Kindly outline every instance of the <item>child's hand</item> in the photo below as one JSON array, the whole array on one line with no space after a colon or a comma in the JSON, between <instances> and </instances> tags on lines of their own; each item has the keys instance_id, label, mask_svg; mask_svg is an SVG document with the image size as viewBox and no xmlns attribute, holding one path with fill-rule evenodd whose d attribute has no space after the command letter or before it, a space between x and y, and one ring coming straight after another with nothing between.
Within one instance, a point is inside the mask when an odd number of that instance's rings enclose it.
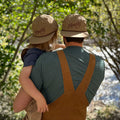
<instances>
[{"instance_id":1,"label":"child's hand","mask_svg":"<svg viewBox=\"0 0 120 120\"><path fill-rule=\"evenodd\" d=\"M47 111L48 113L48 106L45 99L43 95L41 93L41 97L40 95L39 97L36 101L37 105L37 112L42 112L40 113L44 112L43 113Z\"/></svg>"},{"instance_id":2,"label":"child's hand","mask_svg":"<svg viewBox=\"0 0 120 120\"><path fill-rule=\"evenodd\" d=\"M55 49L62 48L63 48L63 49L67 47L63 44L55 44Z\"/></svg>"}]
</instances>

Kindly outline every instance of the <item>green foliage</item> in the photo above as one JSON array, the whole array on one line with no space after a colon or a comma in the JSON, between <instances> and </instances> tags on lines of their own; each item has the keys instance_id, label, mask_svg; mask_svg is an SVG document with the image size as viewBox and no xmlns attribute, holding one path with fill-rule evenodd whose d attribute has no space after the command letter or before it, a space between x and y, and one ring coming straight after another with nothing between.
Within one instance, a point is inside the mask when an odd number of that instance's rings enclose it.
<instances>
[{"instance_id":1,"label":"green foliage","mask_svg":"<svg viewBox=\"0 0 120 120\"><path fill-rule=\"evenodd\" d=\"M1 59L0 68L0 78L2 78L2 77L6 71L8 67L11 67L12 65L10 62L10 61L12 58L14 54L15 48L14 46L4 45L5 43L2 43L2 46L0 43L0 61ZM6 44L7 44L8 43L6 43Z\"/></svg>"}]
</instances>

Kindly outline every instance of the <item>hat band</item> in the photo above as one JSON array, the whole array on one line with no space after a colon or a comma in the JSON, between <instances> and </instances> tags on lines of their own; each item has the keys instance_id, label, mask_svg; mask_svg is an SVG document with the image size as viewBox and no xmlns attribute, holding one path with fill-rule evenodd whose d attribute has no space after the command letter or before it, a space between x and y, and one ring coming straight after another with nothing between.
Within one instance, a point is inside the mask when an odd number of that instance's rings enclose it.
<instances>
[{"instance_id":1,"label":"hat band","mask_svg":"<svg viewBox=\"0 0 120 120\"><path fill-rule=\"evenodd\" d=\"M77 31L67 30L63 30L61 31L70 32L82 32L80 33L84 32L88 32L86 31Z\"/></svg>"},{"instance_id":2,"label":"hat band","mask_svg":"<svg viewBox=\"0 0 120 120\"><path fill-rule=\"evenodd\" d=\"M35 37L39 37L37 38L42 37L44 37L49 35L57 31L54 31L46 35L40 36L35 36L34 34L31 36Z\"/></svg>"}]
</instances>

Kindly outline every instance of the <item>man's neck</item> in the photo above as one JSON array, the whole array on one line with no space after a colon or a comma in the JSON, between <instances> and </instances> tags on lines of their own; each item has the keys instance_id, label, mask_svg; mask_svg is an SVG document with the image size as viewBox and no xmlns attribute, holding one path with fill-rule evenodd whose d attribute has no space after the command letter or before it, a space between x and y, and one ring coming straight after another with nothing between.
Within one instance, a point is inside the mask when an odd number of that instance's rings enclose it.
<instances>
[{"instance_id":1,"label":"man's neck","mask_svg":"<svg viewBox=\"0 0 120 120\"><path fill-rule=\"evenodd\" d=\"M82 47L84 45L82 43L72 42L67 42L66 47L71 46L77 46Z\"/></svg>"}]
</instances>

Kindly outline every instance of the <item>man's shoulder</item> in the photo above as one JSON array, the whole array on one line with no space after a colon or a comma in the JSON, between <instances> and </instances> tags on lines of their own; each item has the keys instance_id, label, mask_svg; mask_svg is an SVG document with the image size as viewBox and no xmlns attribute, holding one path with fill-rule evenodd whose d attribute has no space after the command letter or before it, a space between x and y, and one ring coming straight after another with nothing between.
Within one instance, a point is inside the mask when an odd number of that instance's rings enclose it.
<instances>
[{"instance_id":1,"label":"man's shoulder","mask_svg":"<svg viewBox=\"0 0 120 120\"><path fill-rule=\"evenodd\" d=\"M57 59L57 52L55 51L51 52L46 52L41 55L38 59L38 61L46 63L44 62L47 62L52 61L56 59Z\"/></svg>"},{"instance_id":2,"label":"man's shoulder","mask_svg":"<svg viewBox=\"0 0 120 120\"><path fill-rule=\"evenodd\" d=\"M96 66L95 69L98 73L99 74L103 74L105 70L105 64L104 60L101 56L97 55L95 55L96 62Z\"/></svg>"},{"instance_id":3,"label":"man's shoulder","mask_svg":"<svg viewBox=\"0 0 120 120\"><path fill-rule=\"evenodd\" d=\"M45 52L41 57L45 58L46 57L52 57L57 55L57 51L54 51L50 52Z\"/></svg>"},{"instance_id":4,"label":"man's shoulder","mask_svg":"<svg viewBox=\"0 0 120 120\"><path fill-rule=\"evenodd\" d=\"M94 54L96 59L97 64L98 63L102 63L100 62L104 63L104 58L101 56Z\"/></svg>"}]
</instances>

